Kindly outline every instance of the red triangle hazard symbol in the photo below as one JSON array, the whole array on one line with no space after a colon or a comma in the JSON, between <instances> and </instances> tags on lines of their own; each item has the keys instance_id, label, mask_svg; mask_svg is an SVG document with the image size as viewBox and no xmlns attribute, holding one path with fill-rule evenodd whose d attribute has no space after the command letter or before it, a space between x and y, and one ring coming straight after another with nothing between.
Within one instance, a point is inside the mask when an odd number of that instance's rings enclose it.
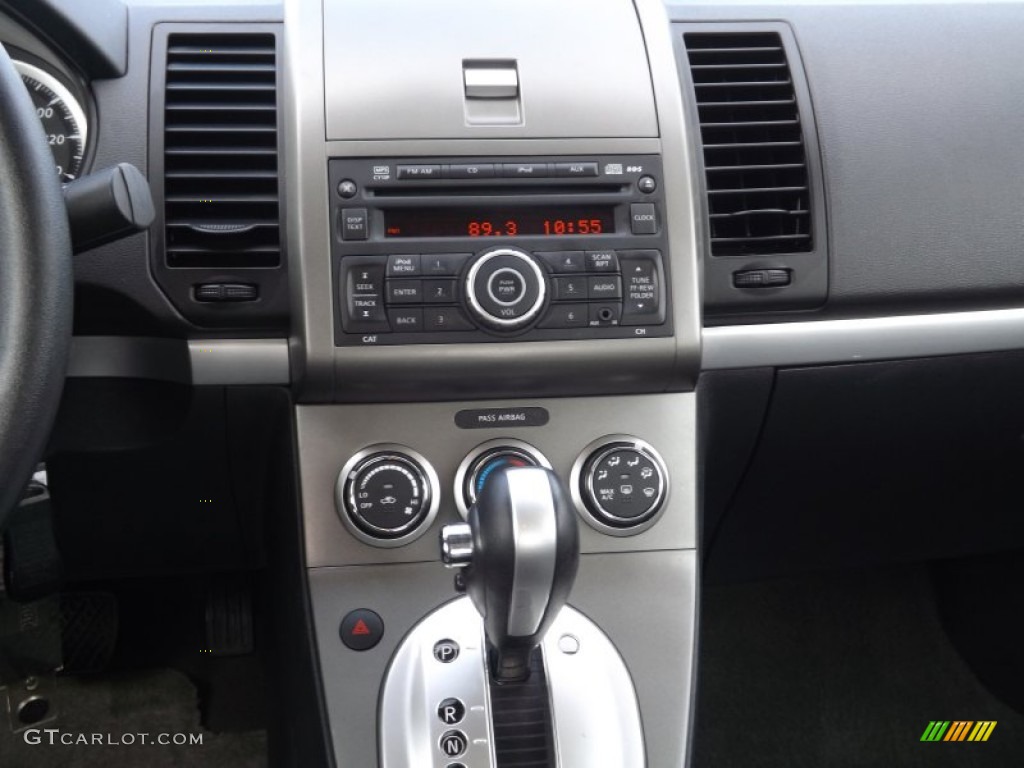
<instances>
[{"instance_id":1,"label":"red triangle hazard symbol","mask_svg":"<svg viewBox=\"0 0 1024 768\"><path fill-rule=\"evenodd\" d=\"M354 636L368 635L372 633L364 620L359 619L354 626L351 633Z\"/></svg>"}]
</instances>

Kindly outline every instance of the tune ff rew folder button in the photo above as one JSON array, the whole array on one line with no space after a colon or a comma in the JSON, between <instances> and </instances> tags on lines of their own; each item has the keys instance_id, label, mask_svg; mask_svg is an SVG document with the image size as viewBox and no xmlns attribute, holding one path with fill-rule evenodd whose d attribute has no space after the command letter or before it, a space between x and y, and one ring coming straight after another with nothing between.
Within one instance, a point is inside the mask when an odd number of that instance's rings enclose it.
<instances>
[{"instance_id":1,"label":"tune ff rew folder button","mask_svg":"<svg viewBox=\"0 0 1024 768\"><path fill-rule=\"evenodd\" d=\"M367 609L355 609L346 614L341 623L339 631L340 638L345 646L354 651L364 651L375 647L380 641L384 632L384 625L380 616L374 611Z\"/></svg>"}]
</instances>

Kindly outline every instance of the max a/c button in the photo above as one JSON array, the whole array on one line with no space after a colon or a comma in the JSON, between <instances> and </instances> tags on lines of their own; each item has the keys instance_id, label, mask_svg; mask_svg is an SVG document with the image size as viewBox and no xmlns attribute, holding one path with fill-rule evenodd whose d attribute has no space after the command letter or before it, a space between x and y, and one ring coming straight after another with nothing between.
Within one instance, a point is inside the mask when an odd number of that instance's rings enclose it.
<instances>
[{"instance_id":1,"label":"max a/c button","mask_svg":"<svg viewBox=\"0 0 1024 768\"><path fill-rule=\"evenodd\" d=\"M375 647L380 641L384 632L384 626L381 617L373 611L368 609L355 609L347 614L342 620L339 631L340 637L344 645L353 651L364 651Z\"/></svg>"}]
</instances>

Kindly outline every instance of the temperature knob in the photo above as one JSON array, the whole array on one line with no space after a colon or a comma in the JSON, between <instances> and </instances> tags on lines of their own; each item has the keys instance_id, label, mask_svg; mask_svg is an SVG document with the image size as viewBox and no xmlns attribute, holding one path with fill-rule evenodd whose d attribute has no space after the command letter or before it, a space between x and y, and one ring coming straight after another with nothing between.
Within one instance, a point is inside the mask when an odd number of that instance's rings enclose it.
<instances>
[{"instance_id":1,"label":"temperature knob","mask_svg":"<svg viewBox=\"0 0 1024 768\"><path fill-rule=\"evenodd\" d=\"M472 265L467 275L465 292L471 313L481 322L492 329L510 331L525 327L539 315L545 303L547 288L544 272L538 262L528 253L517 248L503 247L484 252Z\"/></svg>"},{"instance_id":2,"label":"temperature knob","mask_svg":"<svg viewBox=\"0 0 1024 768\"><path fill-rule=\"evenodd\" d=\"M496 470L511 467L543 467L551 470L550 462L534 447L524 442L513 439L495 439L478 446L468 454L461 464L456 474L454 491L457 506L462 517L466 519L470 507L475 503L487 480Z\"/></svg>"},{"instance_id":3,"label":"temperature knob","mask_svg":"<svg viewBox=\"0 0 1024 768\"><path fill-rule=\"evenodd\" d=\"M395 546L407 543L423 532L436 514L438 506L437 477L425 459L409 449L399 446L376 446L361 452L350 460L339 475L336 490L338 506L342 520L353 534L362 541L378 546Z\"/></svg>"}]
</instances>

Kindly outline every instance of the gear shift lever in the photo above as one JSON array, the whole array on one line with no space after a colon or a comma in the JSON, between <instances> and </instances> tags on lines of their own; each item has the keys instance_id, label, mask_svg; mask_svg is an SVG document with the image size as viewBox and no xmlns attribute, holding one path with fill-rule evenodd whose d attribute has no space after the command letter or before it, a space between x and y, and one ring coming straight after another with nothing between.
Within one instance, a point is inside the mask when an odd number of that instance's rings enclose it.
<instances>
[{"instance_id":1,"label":"gear shift lever","mask_svg":"<svg viewBox=\"0 0 1024 768\"><path fill-rule=\"evenodd\" d=\"M466 591L484 620L491 677L497 683L522 682L528 678L530 654L540 642L565 603L575 579L580 552L576 514L556 474L541 467L518 467L497 471L490 476L468 515L468 524L447 525L441 532L442 559L450 567L467 566L463 572Z\"/></svg>"}]
</instances>

